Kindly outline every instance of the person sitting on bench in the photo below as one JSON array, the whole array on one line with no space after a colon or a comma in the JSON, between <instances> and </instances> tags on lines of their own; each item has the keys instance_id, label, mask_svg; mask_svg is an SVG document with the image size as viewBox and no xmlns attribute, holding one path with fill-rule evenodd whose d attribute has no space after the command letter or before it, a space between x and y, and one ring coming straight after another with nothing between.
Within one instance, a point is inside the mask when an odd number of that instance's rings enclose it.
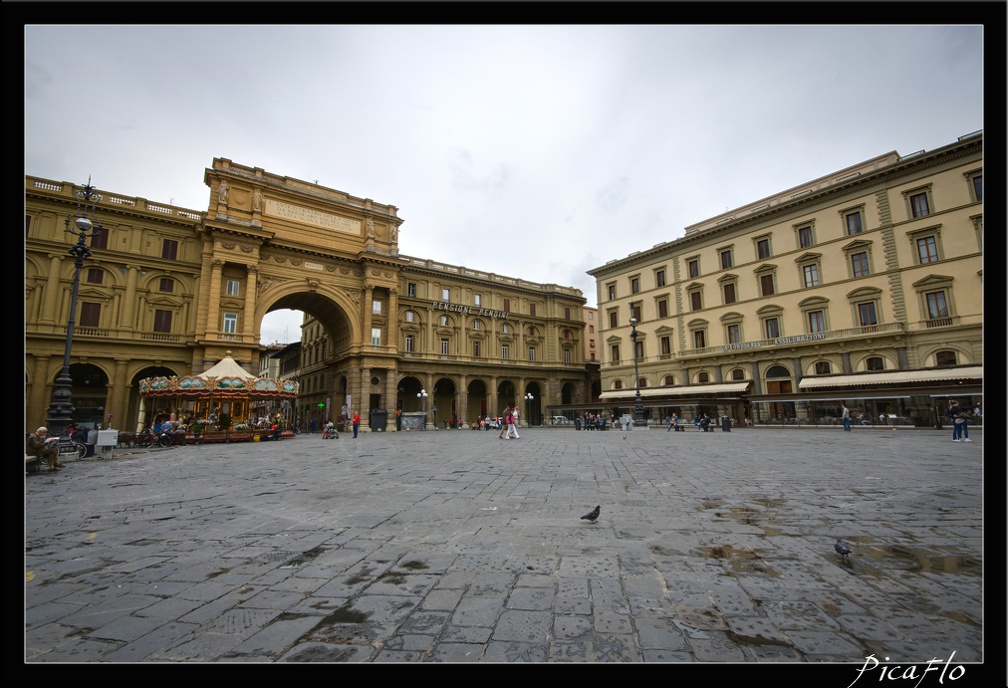
<instances>
[{"instance_id":1,"label":"person sitting on bench","mask_svg":"<svg viewBox=\"0 0 1008 688\"><path fill-rule=\"evenodd\" d=\"M45 460L49 467L49 472L54 472L65 467L59 460L58 438L47 436L48 431L46 427L39 427L36 432L29 435L26 441L26 454L33 455Z\"/></svg>"}]
</instances>

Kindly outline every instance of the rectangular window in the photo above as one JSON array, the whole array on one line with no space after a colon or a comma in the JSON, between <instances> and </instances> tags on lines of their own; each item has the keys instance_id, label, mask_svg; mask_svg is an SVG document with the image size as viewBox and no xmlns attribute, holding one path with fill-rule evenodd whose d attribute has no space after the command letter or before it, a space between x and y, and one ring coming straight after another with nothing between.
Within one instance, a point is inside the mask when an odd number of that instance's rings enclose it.
<instances>
[{"instance_id":1,"label":"rectangular window","mask_svg":"<svg viewBox=\"0 0 1008 688\"><path fill-rule=\"evenodd\" d=\"M481 328L481 321L479 320L474 320L472 324L473 330L480 330Z\"/></svg>"},{"instance_id":2,"label":"rectangular window","mask_svg":"<svg viewBox=\"0 0 1008 688\"><path fill-rule=\"evenodd\" d=\"M161 333L170 333L172 324L172 312L167 310L155 310L154 314L153 331Z\"/></svg>"},{"instance_id":3,"label":"rectangular window","mask_svg":"<svg viewBox=\"0 0 1008 688\"><path fill-rule=\"evenodd\" d=\"M655 273L656 275L656 287L662 287L666 285L666 279L665 270L659 270Z\"/></svg>"},{"instance_id":4,"label":"rectangular window","mask_svg":"<svg viewBox=\"0 0 1008 688\"><path fill-rule=\"evenodd\" d=\"M815 371L817 375L827 375L831 373L831 364L827 361L820 361L815 364Z\"/></svg>"},{"instance_id":5,"label":"rectangular window","mask_svg":"<svg viewBox=\"0 0 1008 688\"><path fill-rule=\"evenodd\" d=\"M659 300L657 305L658 315L659 318L664 318L668 317L668 304L667 300L663 299Z\"/></svg>"},{"instance_id":6,"label":"rectangular window","mask_svg":"<svg viewBox=\"0 0 1008 688\"><path fill-rule=\"evenodd\" d=\"M450 289L448 288L443 288L442 291L442 301L444 302L448 302L450 297Z\"/></svg>"},{"instance_id":7,"label":"rectangular window","mask_svg":"<svg viewBox=\"0 0 1008 688\"><path fill-rule=\"evenodd\" d=\"M765 321L765 331L767 339L774 339L780 337L779 322L777 318L767 318Z\"/></svg>"},{"instance_id":8,"label":"rectangular window","mask_svg":"<svg viewBox=\"0 0 1008 688\"><path fill-rule=\"evenodd\" d=\"M104 272L101 268L89 268L86 274L86 282L90 284L102 284Z\"/></svg>"},{"instance_id":9,"label":"rectangular window","mask_svg":"<svg viewBox=\"0 0 1008 688\"><path fill-rule=\"evenodd\" d=\"M700 291L694 291L690 293L691 310L696 311L701 310L702 306L701 301L701 295Z\"/></svg>"},{"instance_id":10,"label":"rectangular window","mask_svg":"<svg viewBox=\"0 0 1008 688\"><path fill-rule=\"evenodd\" d=\"M481 295L477 293L475 294L474 295L474 305L478 307L481 306Z\"/></svg>"},{"instance_id":11,"label":"rectangular window","mask_svg":"<svg viewBox=\"0 0 1008 688\"><path fill-rule=\"evenodd\" d=\"M405 317L406 322L414 322L415 315L413 311L412 312L411 310L406 312Z\"/></svg>"},{"instance_id":12,"label":"rectangular window","mask_svg":"<svg viewBox=\"0 0 1008 688\"><path fill-rule=\"evenodd\" d=\"M449 339L445 338L441 338L441 355L449 355Z\"/></svg>"},{"instance_id":13,"label":"rectangular window","mask_svg":"<svg viewBox=\"0 0 1008 688\"><path fill-rule=\"evenodd\" d=\"M855 211L845 215L846 230L848 235L853 235L861 233L863 231L861 215L860 211Z\"/></svg>"},{"instance_id":14,"label":"rectangular window","mask_svg":"<svg viewBox=\"0 0 1008 688\"><path fill-rule=\"evenodd\" d=\"M176 240L164 239L162 246L162 259L174 260L177 259L178 243Z\"/></svg>"},{"instance_id":15,"label":"rectangular window","mask_svg":"<svg viewBox=\"0 0 1008 688\"><path fill-rule=\"evenodd\" d=\"M917 247L920 264L924 264L938 261L936 241L934 235L917 239Z\"/></svg>"},{"instance_id":16,"label":"rectangular window","mask_svg":"<svg viewBox=\"0 0 1008 688\"><path fill-rule=\"evenodd\" d=\"M798 229L799 245L802 248L807 248L813 246L812 226L806 226Z\"/></svg>"},{"instance_id":17,"label":"rectangular window","mask_svg":"<svg viewBox=\"0 0 1008 688\"><path fill-rule=\"evenodd\" d=\"M928 315L929 319L939 319L948 317L948 311L944 291L932 292L926 294L926 298L928 310Z\"/></svg>"},{"instance_id":18,"label":"rectangular window","mask_svg":"<svg viewBox=\"0 0 1008 688\"><path fill-rule=\"evenodd\" d=\"M865 303L858 304L859 322L861 326L872 326L877 324L877 318L875 304L874 302L867 302Z\"/></svg>"},{"instance_id":19,"label":"rectangular window","mask_svg":"<svg viewBox=\"0 0 1008 688\"><path fill-rule=\"evenodd\" d=\"M471 343L473 343L473 356L477 358L481 356L481 343L479 340L475 340Z\"/></svg>"},{"instance_id":20,"label":"rectangular window","mask_svg":"<svg viewBox=\"0 0 1008 688\"><path fill-rule=\"evenodd\" d=\"M533 363L536 359L536 351L535 347L529 347L528 350L528 360Z\"/></svg>"},{"instance_id":21,"label":"rectangular window","mask_svg":"<svg viewBox=\"0 0 1008 688\"><path fill-rule=\"evenodd\" d=\"M408 297L415 298L417 294L417 285L414 283L407 283L407 293Z\"/></svg>"},{"instance_id":22,"label":"rectangular window","mask_svg":"<svg viewBox=\"0 0 1008 688\"><path fill-rule=\"evenodd\" d=\"M638 323L642 321L641 314L641 308L640 303L630 304L631 317L636 318Z\"/></svg>"},{"instance_id":23,"label":"rectangular window","mask_svg":"<svg viewBox=\"0 0 1008 688\"><path fill-rule=\"evenodd\" d=\"M173 293L174 289L174 279L170 278L161 278L159 285L159 291L165 293Z\"/></svg>"},{"instance_id":24,"label":"rectangular window","mask_svg":"<svg viewBox=\"0 0 1008 688\"><path fill-rule=\"evenodd\" d=\"M803 274L805 287L814 287L819 285L818 269L816 264L812 264L803 266Z\"/></svg>"},{"instance_id":25,"label":"rectangular window","mask_svg":"<svg viewBox=\"0 0 1008 688\"><path fill-rule=\"evenodd\" d=\"M740 325L736 323L727 326L727 333L728 343L733 344L741 343Z\"/></svg>"},{"instance_id":26,"label":"rectangular window","mask_svg":"<svg viewBox=\"0 0 1008 688\"><path fill-rule=\"evenodd\" d=\"M502 360L509 360L509 345L507 344L503 344L502 347L502 354L501 356Z\"/></svg>"},{"instance_id":27,"label":"rectangular window","mask_svg":"<svg viewBox=\"0 0 1008 688\"><path fill-rule=\"evenodd\" d=\"M511 303L510 299L505 298L504 300L503 298L503 311L506 313L510 313L511 307Z\"/></svg>"},{"instance_id":28,"label":"rectangular window","mask_svg":"<svg viewBox=\"0 0 1008 688\"><path fill-rule=\"evenodd\" d=\"M571 317L571 310L569 307L565 307L564 310L564 318L569 320Z\"/></svg>"},{"instance_id":29,"label":"rectangular window","mask_svg":"<svg viewBox=\"0 0 1008 688\"><path fill-rule=\"evenodd\" d=\"M634 294L638 293L640 291L639 278L633 277L630 281L631 293Z\"/></svg>"},{"instance_id":30,"label":"rectangular window","mask_svg":"<svg viewBox=\"0 0 1008 688\"><path fill-rule=\"evenodd\" d=\"M825 332L824 312L820 310L815 311L808 312L809 333L818 333Z\"/></svg>"},{"instance_id":31,"label":"rectangular window","mask_svg":"<svg viewBox=\"0 0 1008 688\"><path fill-rule=\"evenodd\" d=\"M225 313L223 317L223 332L229 334L234 334L237 330L237 323L238 315L235 313Z\"/></svg>"},{"instance_id":32,"label":"rectangular window","mask_svg":"<svg viewBox=\"0 0 1008 688\"><path fill-rule=\"evenodd\" d=\"M102 250L107 249L108 239L109 234L108 230L104 228L99 228L92 237L90 245L92 249L97 249Z\"/></svg>"},{"instance_id":33,"label":"rectangular window","mask_svg":"<svg viewBox=\"0 0 1008 688\"><path fill-rule=\"evenodd\" d=\"M620 359L619 345L612 345L611 348L610 358L612 363L619 363Z\"/></svg>"},{"instance_id":34,"label":"rectangular window","mask_svg":"<svg viewBox=\"0 0 1008 688\"><path fill-rule=\"evenodd\" d=\"M735 283L727 283L723 285L724 304L736 303Z\"/></svg>"},{"instance_id":35,"label":"rectangular window","mask_svg":"<svg viewBox=\"0 0 1008 688\"><path fill-rule=\"evenodd\" d=\"M568 347L563 350L563 355L564 363L567 364L571 363L571 351Z\"/></svg>"},{"instance_id":36,"label":"rectangular window","mask_svg":"<svg viewBox=\"0 0 1008 688\"><path fill-rule=\"evenodd\" d=\"M703 330L698 330L693 332L693 343L695 349L700 349L706 347L705 340L705 334Z\"/></svg>"},{"instance_id":37,"label":"rectangular window","mask_svg":"<svg viewBox=\"0 0 1008 688\"><path fill-rule=\"evenodd\" d=\"M867 252L860 252L851 256L853 276L856 277L863 277L869 275L868 261Z\"/></svg>"},{"instance_id":38,"label":"rectangular window","mask_svg":"<svg viewBox=\"0 0 1008 688\"><path fill-rule=\"evenodd\" d=\"M529 315L533 317L537 316L536 315L536 304L534 303L530 303L529 306Z\"/></svg>"},{"instance_id":39,"label":"rectangular window","mask_svg":"<svg viewBox=\"0 0 1008 688\"><path fill-rule=\"evenodd\" d=\"M643 360L644 356L643 341L638 341L634 343L635 355L638 359Z\"/></svg>"},{"instance_id":40,"label":"rectangular window","mask_svg":"<svg viewBox=\"0 0 1008 688\"><path fill-rule=\"evenodd\" d=\"M372 314L380 315L382 311L382 304L380 300L372 300Z\"/></svg>"},{"instance_id":41,"label":"rectangular window","mask_svg":"<svg viewBox=\"0 0 1008 688\"><path fill-rule=\"evenodd\" d=\"M910 197L911 211L913 218L920 218L929 215L929 209L927 195L924 191L921 193L915 194Z\"/></svg>"},{"instance_id":42,"label":"rectangular window","mask_svg":"<svg viewBox=\"0 0 1008 688\"><path fill-rule=\"evenodd\" d=\"M763 296L769 296L774 294L774 282L772 274L760 275L761 292Z\"/></svg>"},{"instance_id":43,"label":"rectangular window","mask_svg":"<svg viewBox=\"0 0 1008 688\"><path fill-rule=\"evenodd\" d=\"M83 327L97 328L100 324L101 305L99 303L87 302L82 302L80 308L80 325Z\"/></svg>"},{"instance_id":44,"label":"rectangular window","mask_svg":"<svg viewBox=\"0 0 1008 688\"><path fill-rule=\"evenodd\" d=\"M972 182L974 194L975 198L977 202L983 202L983 186L982 175L977 175L972 178Z\"/></svg>"},{"instance_id":45,"label":"rectangular window","mask_svg":"<svg viewBox=\"0 0 1008 688\"><path fill-rule=\"evenodd\" d=\"M659 341L660 341L660 351L662 355L667 355L671 354L671 341L669 336L662 336Z\"/></svg>"},{"instance_id":46,"label":"rectangular window","mask_svg":"<svg viewBox=\"0 0 1008 688\"><path fill-rule=\"evenodd\" d=\"M381 346L381 328L371 328L371 344L374 346Z\"/></svg>"},{"instance_id":47,"label":"rectangular window","mask_svg":"<svg viewBox=\"0 0 1008 688\"><path fill-rule=\"evenodd\" d=\"M769 239L760 239L757 243L757 253L758 259L766 259L771 257L770 243Z\"/></svg>"},{"instance_id":48,"label":"rectangular window","mask_svg":"<svg viewBox=\"0 0 1008 688\"><path fill-rule=\"evenodd\" d=\"M732 255L731 250L724 250L720 252L720 261L721 269L727 269L732 267Z\"/></svg>"},{"instance_id":49,"label":"rectangular window","mask_svg":"<svg viewBox=\"0 0 1008 688\"><path fill-rule=\"evenodd\" d=\"M595 341L594 339L590 339L589 342L589 346L590 348L594 348L596 345L595 346Z\"/></svg>"},{"instance_id":50,"label":"rectangular window","mask_svg":"<svg viewBox=\"0 0 1008 688\"><path fill-rule=\"evenodd\" d=\"M608 296L609 300L616 300L616 288L615 284L609 284L608 287Z\"/></svg>"},{"instance_id":51,"label":"rectangular window","mask_svg":"<svg viewBox=\"0 0 1008 688\"><path fill-rule=\"evenodd\" d=\"M226 283L226 294L229 296L238 296L240 293L240 284L238 280L232 279L228 279Z\"/></svg>"},{"instance_id":52,"label":"rectangular window","mask_svg":"<svg viewBox=\"0 0 1008 688\"><path fill-rule=\"evenodd\" d=\"M609 311L609 324L610 328L616 328L618 321L618 315L616 311Z\"/></svg>"},{"instance_id":53,"label":"rectangular window","mask_svg":"<svg viewBox=\"0 0 1008 688\"><path fill-rule=\"evenodd\" d=\"M699 277L699 262L696 258L688 261L687 265L688 269L688 276L691 278L695 278Z\"/></svg>"},{"instance_id":54,"label":"rectangular window","mask_svg":"<svg viewBox=\"0 0 1008 688\"><path fill-rule=\"evenodd\" d=\"M408 353L413 353L415 350L415 344L414 335L405 335L405 351Z\"/></svg>"},{"instance_id":55,"label":"rectangular window","mask_svg":"<svg viewBox=\"0 0 1008 688\"><path fill-rule=\"evenodd\" d=\"M447 326L448 324L448 317L444 315L440 316L440 325L443 326Z\"/></svg>"},{"instance_id":56,"label":"rectangular window","mask_svg":"<svg viewBox=\"0 0 1008 688\"><path fill-rule=\"evenodd\" d=\"M510 332L510 328L508 323L503 323L502 326L502 331L504 334L508 334Z\"/></svg>"}]
</instances>

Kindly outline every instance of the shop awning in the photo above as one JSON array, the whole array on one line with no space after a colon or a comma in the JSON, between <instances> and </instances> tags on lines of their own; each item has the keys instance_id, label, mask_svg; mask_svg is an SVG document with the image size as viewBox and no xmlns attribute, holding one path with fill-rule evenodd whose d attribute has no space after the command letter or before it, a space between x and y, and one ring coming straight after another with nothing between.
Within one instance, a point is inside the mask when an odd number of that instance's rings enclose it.
<instances>
[{"instance_id":1,"label":"shop awning","mask_svg":"<svg viewBox=\"0 0 1008 688\"><path fill-rule=\"evenodd\" d=\"M737 395L746 393L750 385L750 381L703 385L694 385L671 387L641 388L640 393L642 398L683 397L712 395ZM636 389L622 389L605 391L599 395L600 401L633 401L636 397Z\"/></svg>"},{"instance_id":2,"label":"shop awning","mask_svg":"<svg viewBox=\"0 0 1008 688\"><path fill-rule=\"evenodd\" d=\"M983 381L983 370L982 365L958 368L944 368L908 371L890 371L821 377L804 377L799 384L799 390L806 391L816 389L870 385L892 385L927 382L938 382L960 380L972 380Z\"/></svg>"}]
</instances>

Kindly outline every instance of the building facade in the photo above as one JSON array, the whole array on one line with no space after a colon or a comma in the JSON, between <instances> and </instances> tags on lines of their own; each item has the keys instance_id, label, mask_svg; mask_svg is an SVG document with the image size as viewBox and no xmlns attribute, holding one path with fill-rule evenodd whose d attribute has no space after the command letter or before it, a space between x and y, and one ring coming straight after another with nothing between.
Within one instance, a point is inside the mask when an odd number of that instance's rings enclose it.
<instances>
[{"instance_id":1,"label":"building facade","mask_svg":"<svg viewBox=\"0 0 1008 688\"><path fill-rule=\"evenodd\" d=\"M944 423L942 412L950 395L972 406L982 395L983 313L983 135L978 131L933 151L904 156L891 152L685 228L685 236L609 262L588 272L597 279L603 405L618 414L634 412L639 391L645 417L656 423L672 413L691 419L704 413L739 424L836 424L845 404L867 423L929 427Z\"/></svg>"},{"instance_id":2,"label":"building facade","mask_svg":"<svg viewBox=\"0 0 1008 688\"><path fill-rule=\"evenodd\" d=\"M584 298L579 289L540 283L398 254L398 208L216 157L203 176L211 194L206 212L98 190L96 214L104 230L88 242L92 252L81 271L70 363L75 422L88 426L103 422L132 431L141 418L152 418L175 409L141 409L137 382L147 377L200 374L228 355L246 370L257 370L268 349L259 343L262 318L273 310L292 309L305 312L298 372L301 392L293 418L304 427L312 416L327 420L353 410L385 429L397 428L395 411L426 414L425 428L438 421L498 414L505 402L525 403L526 418L536 421L548 404L586 400L590 393L584 347ZM69 248L77 238L65 230L65 222L78 208L74 184L25 176L25 388L26 429L43 423L65 352L74 270Z\"/></svg>"}]
</instances>

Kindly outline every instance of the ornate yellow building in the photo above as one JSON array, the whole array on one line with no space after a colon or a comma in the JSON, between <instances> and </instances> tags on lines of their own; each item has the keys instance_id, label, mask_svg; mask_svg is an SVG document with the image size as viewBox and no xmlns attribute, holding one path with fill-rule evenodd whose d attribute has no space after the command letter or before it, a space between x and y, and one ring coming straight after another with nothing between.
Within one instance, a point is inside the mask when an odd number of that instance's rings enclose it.
<instances>
[{"instance_id":1,"label":"ornate yellow building","mask_svg":"<svg viewBox=\"0 0 1008 688\"><path fill-rule=\"evenodd\" d=\"M659 244L588 271L596 278L602 359L602 403L618 413L632 413L639 402L651 423L674 413L691 419L698 415L734 419L736 424L836 424L845 404L868 422L917 426L940 425L948 397L975 404L982 392L983 135L977 131L937 150L902 156L893 151L686 228L684 237Z\"/></svg>"},{"instance_id":2,"label":"ornate yellow building","mask_svg":"<svg viewBox=\"0 0 1008 688\"><path fill-rule=\"evenodd\" d=\"M203 177L211 193L207 212L97 190L95 213L104 230L88 241L92 253L81 270L70 367L75 421L132 430L142 420L137 381L150 376L200 374L228 355L246 370L256 370L267 348L259 344L263 316L280 308L304 311L297 421L323 420L356 410L377 429L397 428L396 411L425 413L428 423L498 414L507 401L519 402L527 418L539 423L548 404L585 402L591 393L585 358L583 295L574 288L525 280L398 254L399 209L314 184L215 158ZM74 184L27 176L25 188L25 333L26 429L44 422L64 356L74 272L70 247L77 237L65 231L65 222L78 208ZM235 422L253 410L232 409ZM149 419L178 409L152 409Z\"/></svg>"}]
</instances>

